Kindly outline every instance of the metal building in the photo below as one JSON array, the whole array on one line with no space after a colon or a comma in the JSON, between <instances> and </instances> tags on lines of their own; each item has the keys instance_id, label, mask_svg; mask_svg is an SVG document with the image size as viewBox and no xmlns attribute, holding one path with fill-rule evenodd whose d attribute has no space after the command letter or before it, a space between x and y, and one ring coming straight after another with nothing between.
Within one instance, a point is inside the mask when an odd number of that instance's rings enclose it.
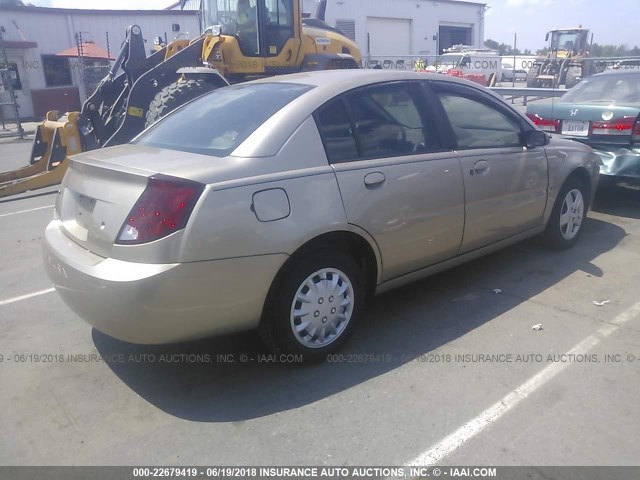
<instances>
[{"instance_id":1,"label":"metal building","mask_svg":"<svg viewBox=\"0 0 640 480\"><path fill-rule=\"evenodd\" d=\"M484 46L484 20L486 4L480 1L438 0L327 0L326 21L331 25L339 28L358 43L365 55L394 57L414 55L439 55L446 48L459 44ZM303 8L305 12L315 15L319 0L303 0Z\"/></svg>"},{"instance_id":2,"label":"metal building","mask_svg":"<svg viewBox=\"0 0 640 480\"><path fill-rule=\"evenodd\" d=\"M171 40L179 36L193 38L200 35L197 11L161 10L88 10L33 7L0 7L0 26L13 78L13 85L20 108L20 117L42 119L48 110L56 109L64 111L79 110L82 102L91 91L91 82L87 83L86 63L68 57L68 50L77 47L77 34L81 35L82 41L94 44L99 51L105 51L113 58L117 56L129 25L138 24L142 29L149 52L153 49L155 37ZM60 55L66 51L67 55Z\"/></svg>"}]
</instances>

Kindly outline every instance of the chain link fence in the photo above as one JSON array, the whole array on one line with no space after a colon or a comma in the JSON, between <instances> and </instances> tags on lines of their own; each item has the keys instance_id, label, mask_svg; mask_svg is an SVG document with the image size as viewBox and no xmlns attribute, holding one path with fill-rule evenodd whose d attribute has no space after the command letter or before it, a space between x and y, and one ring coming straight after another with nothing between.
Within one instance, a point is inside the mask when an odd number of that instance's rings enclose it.
<instances>
[{"instance_id":1,"label":"chain link fence","mask_svg":"<svg viewBox=\"0 0 640 480\"><path fill-rule=\"evenodd\" d=\"M14 83L17 82L17 73L10 68L1 31L0 32L0 137L13 136L24 138L24 131L20 122L19 107L14 89Z\"/></svg>"}]
</instances>

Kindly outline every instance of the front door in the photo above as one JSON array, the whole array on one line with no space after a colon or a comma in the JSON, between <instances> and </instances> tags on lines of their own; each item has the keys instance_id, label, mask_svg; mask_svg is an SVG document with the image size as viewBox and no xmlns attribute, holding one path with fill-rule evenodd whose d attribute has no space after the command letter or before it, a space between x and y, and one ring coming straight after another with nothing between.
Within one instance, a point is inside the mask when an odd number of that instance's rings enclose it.
<instances>
[{"instance_id":1,"label":"front door","mask_svg":"<svg viewBox=\"0 0 640 480\"><path fill-rule=\"evenodd\" d=\"M544 147L539 147L529 150L522 143L522 132L526 126L521 118L507 106L487 93L472 87L432 82L451 126L451 133L461 162L465 193L465 226L461 254L524 232L541 224L547 200L548 178L548 166Z\"/></svg>"}]
</instances>

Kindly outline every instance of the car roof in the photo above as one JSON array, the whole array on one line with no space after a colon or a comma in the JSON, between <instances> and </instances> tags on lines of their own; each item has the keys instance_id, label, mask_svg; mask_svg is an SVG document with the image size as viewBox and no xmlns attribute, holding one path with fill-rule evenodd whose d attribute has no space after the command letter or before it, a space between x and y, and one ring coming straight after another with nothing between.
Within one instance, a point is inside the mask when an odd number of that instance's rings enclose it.
<instances>
[{"instance_id":1,"label":"car roof","mask_svg":"<svg viewBox=\"0 0 640 480\"><path fill-rule=\"evenodd\" d=\"M248 83L272 83L277 82L302 84L333 91L336 94L362 86L383 82L407 80L448 80L467 84L472 83L454 77L434 74L393 69L340 69L338 70L314 71L277 76L253 81Z\"/></svg>"},{"instance_id":2,"label":"car roof","mask_svg":"<svg viewBox=\"0 0 640 480\"><path fill-rule=\"evenodd\" d=\"M245 84L273 83L277 82L307 85L313 87L313 91L302 95L312 102L318 103L313 110L335 96L356 88L386 82L415 80L420 81L428 80L464 84L473 88L485 91L497 98L502 99L499 95L469 80L447 75L435 73L414 72L405 70L390 69L386 70L378 69L342 69L338 70L315 71L276 76L252 81Z\"/></svg>"},{"instance_id":3,"label":"car roof","mask_svg":"<svg viewBox=\"0 0 640 480\"><path fill-rule=\"evenodd\" d=\"M297 128L322 105L341 94L357 88L385 82L418 80L419 81L430 80L467 85L476 89L485 91L497 99L502 100L500 96L470 81L443 74L432 74L398 70L352 69L317 71L276 76L244 83L242 85L251 85L280 83L306 85L312 88L281 109L261 126L234 152L234 156L245 157L262 157L274 155L284 144Z\"/></svg>"}]
</instances>

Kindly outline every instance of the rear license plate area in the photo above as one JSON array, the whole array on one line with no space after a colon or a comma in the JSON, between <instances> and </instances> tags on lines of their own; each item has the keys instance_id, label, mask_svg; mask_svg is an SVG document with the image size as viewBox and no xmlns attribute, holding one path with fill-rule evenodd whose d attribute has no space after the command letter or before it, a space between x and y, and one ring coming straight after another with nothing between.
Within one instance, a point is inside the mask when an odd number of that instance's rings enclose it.
<instances>
[{"instance_id":1,"label":"rear license plate area","mask_svg":"<svg viewBox=\"0 0 640 480\"><path fill-rule=\"evenodd\" d=\"M589 136L590 121L564 120L562 124L562 134L565 135L584 137Z\"/></svg>"}]
</instances>

